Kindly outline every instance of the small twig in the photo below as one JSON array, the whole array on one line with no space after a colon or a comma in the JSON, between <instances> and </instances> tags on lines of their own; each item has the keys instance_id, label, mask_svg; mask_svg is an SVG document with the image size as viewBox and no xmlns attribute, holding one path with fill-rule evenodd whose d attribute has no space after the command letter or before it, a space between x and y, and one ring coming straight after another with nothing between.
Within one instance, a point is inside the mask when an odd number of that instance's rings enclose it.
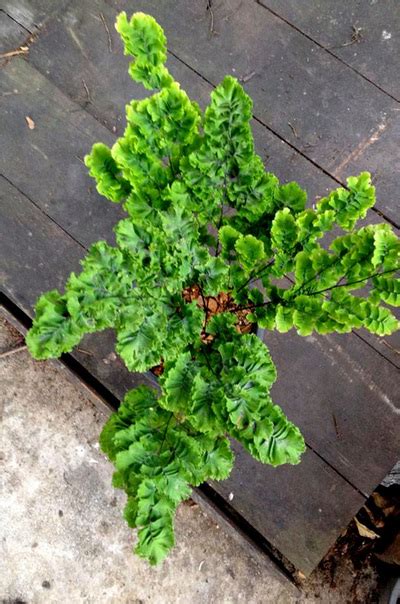
<instances>
[{"instance_id":1,"label":"small twig","mask_svg":"<svg viewBox=\"0 0 400 604\"><path fill-rule=\"evenodd\" d=\"M340 433L338 429L338 426L335 414L333 412L332 415L335 431L337 438L340 438Z\"/></svg>"},{"instance_id":2,"label":"small twig","mask_svg":"<svg viewBox=\"0 0 400 604\"><path fill-rule=\"evenodd\" d=\"M299 150L302 152L304 152L308 150L309 149L313 148L318 144L316 143L307 143Z\"/></svg>"},{"instance_id":3,"label":"small twig","mask_svg":"<svg viewBox=\"0 0 400 604\"><path fill-rule=\"evenodd\" d=\"M84 349L77 347L76 350L81 353L84 354L85 354L89 356L93 356L93 353Z\"/></svg>"},{"instance_id":4,"label":"small twig","mask_svg":"<svg viewBox=\"0 0 400 604\"><path fill-rule=\"evenodd\" d=\"M86 104L92 103L92 100L89 89L84 79L82 79L82 83L84 87L87 98Z\"/></svg>"},{"instance_id":5,"label":"small twig","mask_svg":"<svg viewBox=\"0 0 400 604\"><path fill-rule=\"evenodd\" d=\"M208 11L210 15L210 20L209 35L210 39L212 36L216 34L214 27L214 14L212 8L212 1L214 0L207 0L206 11Z\"/></svg>"},{"instance_id":6,"label":"small twig","mask_svg":"<svg viewBox=\"0 0 400 604\"><path fill-rule=\"evenodd\" d=\"M80 156L75 155L76 158L84 165L85 165L85 163L82 158L78 157Z\"/></svg>"},{"instance_id":7,"label":"small twig","mask_svg":"<svg viewBox=\"0 0 400 604\"><path fill-rule=\"evenodd\" d=\"M374 184L379 180L380 176L379 172L377 169L373 175L372 173L371 183Z\"/></svg>"},{"instance_id":8,"label":"small twig","mask_svg":"<svg viewBox=\"0 0 400 604\"><path fill-rule=\"evenodd\" d=\"M400 355L400 350L397 349L383 339L382 338L382 343L395 353Z\"/></svg>"},{"instance_id":9,"label":"small twig","mask_svg":"<svg viewBox=\"0 0 400 604\"><path fill-rule=\"evenodd\" d=\"M352 25L352 33L351 40L338 46L328 47L328 49L326 50L336 49L345 47L350 46L361 41L363 37L361 33L363 29L359 27Z\"/></svg>"},{"instance_id":10,"label":"small twig","mask_svg":"<svg viewBox=\"0 0 400 604\"><path fill-rule=\"evenodd\" d=\"M298 136L298 134L294 126L294 125L289 122L288 121L288 125L291 129L293 133L296 138L300 138Z\"/></svg>"},{"instance_id":11,"label":"small twig","mask_svg":"<svg viewBox=\"0 0 400 604\"><path fill-rule=\"evenodd\" d=\"M27 55L29 52L29 47L35 40L38 35L36 31L35 33L30 33L21 46L16 49L9 51L0 54L0 60L5 59L6 61L14 56Z\"/></svg>"},{"instance_id":12,"label":"small twig","mask_svg":"<svg viewBox=\"0 0 400 604\"><path fill-rule=\"evenodd\" d=\"M0 59L9 58L15 56L28 54L29 50L28 46L22 46L19 48L8 52L2 53L0 55Z\"/></svg>"},{"instance_id":13,"label":"small twig","mask_svg":"<svg viewBox=\"0 0 400 604\"><path fill-rule=\"evenodd\" d=\"M255 71L250 72L250 73L243 76L239 78L239 80L241 83L245 83L249 81L256 75L256 71Z\"/></svg>"},{"instance_id":14,"label":"small twig","mask_svg":"<svg viewBox=\"0 0 400 604\"><path fill-rule=\"evenodd\" d=\"M63 478L66 483L70 486L72 486L71 482L67 479L66 475L66 471L64 471L63 474Z\"/></svg>"},{"instance_id":15,"label":"small twig","mask_svg":"<svg viewBox=\"0 0 400 604\"><path fill-rule=\"evenodd\" d=\"M362 39L363 35L362 37L361 31L362 33L362 28L352 25L352 32L351 41L342 45L342 47L349 46L355 43L359 43Z\"/></svg>"},{"instance_id":16,"label":"small twig","mask_svg":"<svg viewBox=\"0 0 400 604\"><path fill-rule=\"evenodd\" d=\"M12 355L26 349L28 347L25 345L18 347L2 353L0 353L0 358L4 358Z\"/></svg>"},{"instance_id":17,"label":"small twig","mask_svg":"<svg viewBox=\"0 0 400 604\"><path fill-rule=\"evenodd\" d=\"M107 34L108 40L108 44L109 52L112 53L112 41L109 28L106 21L104 16L103 13L99 13L101 19Z\"/></svg>"}]
</instances>

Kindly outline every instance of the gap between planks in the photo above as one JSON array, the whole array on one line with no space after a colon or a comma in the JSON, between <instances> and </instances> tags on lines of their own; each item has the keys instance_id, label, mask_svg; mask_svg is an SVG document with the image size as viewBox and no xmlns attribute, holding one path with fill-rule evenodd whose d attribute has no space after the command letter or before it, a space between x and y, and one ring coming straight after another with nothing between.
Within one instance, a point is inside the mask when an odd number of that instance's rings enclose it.
<instances>
[{"instance_id":1,"label":"gap between planks","mask_svg":"<svg viewBox=\"0 0 400 604\"><path fill-rule=\"evenodd\" d=\"M304 153L303 151L266 123L260 118L253 114L254 120L267 130L286 144L290 148L315 167L323 174L328 177L341 186L347 188L345 183L333 173L331 173L317 162ZM398 103L399 101L355 69L326 48L321 44L317 42L310 36L301 31L300 29L268 7L261 3L261 0L253 0L253 2L272 14L290 27L315 44L351 70ZM169 49L167 52L199 77L211 87L215 89L215 85L197 70ZM75 103L95 119L98 123L107 128L112 134L116 134L111 127L104 123L97 117L91 113L80 103L68 95L68 98ZM376 208L372 208L372 211L394 227L400 229L400 225ZM56 84L49 79L47 75L37 70L54 86L63 94ZM57 13L51 15L48 22L54 21L57 17ZM14 19L13 19L17 24L22 25Z\"/></svg>"},{"instance_id":2,"label":"gap between planks","mask_svg":"<svg viewBox=\"0 0 400 604\"><path fill-rule=\"evenodd\" d=\"M297 26L287 19L269 7L263 4L262 0L252 0L258 5L270 13L309 40L324 51L351 70L360 77L379 90L379 91L398 103L400 103L400 99L396 97L366 76L329 49L308 34L304 32Z\"/></svg>"},{"instance_id":3,"label":"gap between planks","mask_svg":"<svg viewBox=\"0 0 400 604\"><path fill-rule=\"evenodd\" d=\"M0 9L0 12L2 12L8 17L15 23L24 29L28 34L33 35L35 32L35 30L31 30L21 23L14 17L9 14L5 9ZM37 30L36 26L35 29Z\"/></svg>"},{"instance_id":4,"label":"gap between planks","mask_svg":"<svg viewBox=\"0 0 400 604\"><path fill-rule=\"evenodd\" d=\"M304 159L310 163L315 167L323 174L341 186L347 188L346 184L332 173L331 173L306 154L283 136L266 123L260 118L253 114L253 119L263 127L287 145ZM168 50L168 53L198 76L205 82L213 88L216 86L202 74L170 50ZM394 227L400 230L400 225L396 224L393 220L388 217L380 210L374 207L373 206L372 211ZM255 1L257 4L257 0L253 0Z\"/></svg>"},{"instance_id":5,"label":"gap between planks","mask_svg":"<svg viewBox=\"0 0 400 604\"><path fill-rule=\"evenodd\" d=\"M52 223L77 244L84 250L88 252L88 248L84 245L78 240L62 226L52 217L48 214L33 200L23 191L6 176L0 172L0 178L2 178L7 182L29 201L32 205Z\"/></svg>"}]
</instances>

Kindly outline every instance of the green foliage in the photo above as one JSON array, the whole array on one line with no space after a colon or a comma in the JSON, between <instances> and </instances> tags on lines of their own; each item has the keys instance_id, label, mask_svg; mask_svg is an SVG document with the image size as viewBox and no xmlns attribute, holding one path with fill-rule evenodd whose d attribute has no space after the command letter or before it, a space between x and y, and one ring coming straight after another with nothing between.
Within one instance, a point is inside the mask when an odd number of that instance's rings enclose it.
<instances>
[{"instance_id":1,"label":"green foliage","mask_svg":"<svg viewBox=\"0 0 400 604\"><path fill-rule=\"evenodd\" d=\"M104 427L100 437L101 448L115 466L113 485L128 494L124 515L129 525L138 529L137 553L155 564L163 559L174 544L173 517L179 503L190 496L190 488L208 479L223 480L229 476L233 463L230 439L235 439L259 461L273 466L298 463L305 447L302 435L272 400L269 392L277 374L265 342L239 325L276 329L282 333L294 329L302 336L364 328L378 335L390 334L400 325L388 306L400 306L400 282L396 275L400 265L400 242L388 223L355 228L376 199L368 172L348 179L346 188L336 189L312 208L306 207L307 195L296 182L281 185L275 175L266 172L259 156L255 152L251 128L252 102L236 79L229 76L212 92L210 103L204 113L188 97L164 66L167 56L165 34L152 17L136 12L129 21L123 12L115 24L124 42L125 53L134 57L128 72L154 94L127 106L127 128L111 149L98 142L85 160L99 192L113 202L120 202L128 215L115 226L115 246L100 241L90 248L77 275L72 272L62 295L55 290L42 295L36 306L36 317L26 340L33 357L44 360L72 350L85 334L109 328L116 330L116 349L130 371L144 372L161 363L163 368L157 391L141 386L129 392ZM342 231L323 246L324 236L334 229ZM212 310L208 303L225 299L225 306Z\"/></svg>"}]
</instances>

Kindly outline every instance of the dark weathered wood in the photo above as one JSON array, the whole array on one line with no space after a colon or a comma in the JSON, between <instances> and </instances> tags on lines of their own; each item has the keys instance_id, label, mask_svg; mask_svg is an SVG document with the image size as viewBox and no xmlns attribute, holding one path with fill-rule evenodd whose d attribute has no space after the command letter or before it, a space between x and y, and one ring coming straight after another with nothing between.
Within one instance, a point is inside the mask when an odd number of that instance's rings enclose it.
<instances>
[{"instance_id":1,"label":"dark weathered wood","mask_svg":"<svg viewBox=\"0 0 400 604\"><path fill-rule=\"evenodd\" d=\"M364 330L360 330L356 332L359 337L368 344L381 355L392 363L396 367L400 370L400 333L397 332L389 336L381 337L376 336Z\"/></svg>"},{"instance_id":2,"label":"dark weathered wood","mask_svg":"<svg viewBox=\"0 0 400 604\"><path fill-rule=\"evenodd\" d=\"M113 25L115 21L116 11L100 0L91 3L92 10L88 11L84 3L75 0L66 12L50 22L30 50L29 62L62 91L108 127L112 132L115 127L116 134L121 134L125 126L125 105L131 98L141 98L148 94L140 85L134 83L128 75L129 58L123 56L122 43ZM336 182L256 121L252 121L258 151L266 162L268 168L276 173L283 181L298 180L309 192L311 201L318 195L322 196L331 188L337 186ZM171 54L168 59L168 67L190 96L204 107L208 102L212 86ZM100 15L102 14L110 32L112 52L110 53L107 33ZM90 103L83 83L84 81L90 94Z\"/></svg>"},{"instance_id":3,"label":"dark weathered wood","mask_svg":"<svg viewBox=\"0 0 400 604\"><path fill-rule=\"evenodd\" d=\"M250 517L252 525L258 530L297 567L307 574L315 568L323 550L324 555L337 538L338 534L332 523L345 527L349 520L349 513L355 514L363 499L359 493L350 490L349 485L344 485L340 476L334 474L330 468L309 449L298 466L282 466L278 468L265 467L258 464L239 446L235 444L236 463L230 478L222 482L212 482L212 487L226 499L241 514L246 518Z\"/></svg>"},{"instance_id":4,"label":"dark weathered wood","mask_svg":"<svg viewBox=\"0 0 400 604\"><path fill-rule=\"evenodd\" d=\"M4 11L0 10L0 55L14 51L24 42L29 34L27 30L21 26L8 16ZM0 61L4 60L0 56Z\"/></svg>"},{"instance_id":5,"label":"dark weathered wood","mask_svg":"<svg viewBox=\"0 0 400 604\"><path fill-rule=\"evenodd\" d=\"M95 0L91 5L91 12L80 1L75 0L63 14L49 22L30 52L29 60L37 69L97 119L117 134L121 134L125 126L124 109L126 102L131 98L142 98L145 93L143 87L133 83L127 73L128 58L123 56L121 42L113 25L117 11L100 0ZM296 180L309 192L309 203L313 202L316 196L322 196L329 190L336 187L337 183L299 153L294 150L254 119L252 124L258 151L265 161L268 168L279 176L283 181ZM181 85L203 107L207 104L212 86L171 54L167 65ZM399 356L395 351L400 343L400 337L392 336L388 346L369 334L368 341L398 366Z\"/></svg>"},{"instance_id":6,"label":"dark weathered wood","mask_svg":"<svg viewBox=\"0 0 400 604\"><path fill-rule=\"evenodd\" d=\"M398 387L400 375L399 370L373 351L366 342L354 335L344 335L310 336L302 339L292 331L286 334L267 331L264 338L277 365L278 379L272 390L273 397L288 413L291 419L301 425L307 442L349 480L365 493L370 493L399 457L400 445L400 395Z\"/></svg>"},{"instance_id":7,"label":"dark weathered wood","mask_svg":"<svg viewBox=\"0 0 400 604\"><path fill-rule=\"evenodd\" d=\"M15 60L3 70L6 91L20 90L15 95L6 97L8 115L6 132L8 137L7 152L1 158L5 175L15 184L47 214L85 246L100 237L110 238L113 225L120 215L119 208L98 197L84 167L77 157L77 150L81 157L93 141L99 138L108 142L112 137L109 132L63 95L46 79L24 62ZM354 478L354 468L362 457L365 462L361 477L357 475L356 486L364 491L376 483L393 463L393 444L385 448L386 464L381 457L377 463L373 457L365 455L362 445L354 448L354 459L347 451L352 446L345 439L337 440L332 431L332 420L327 421L322 415L316 425L313 444L322 456L329 449L330 459L350 481ZM299 390L297 384L292 384L291 388L280 401L289 414L296 411L296 417L303 415L299 423L307 429L307 420L303 413L298 413L296 402L291 400L290 392ZM313 392L313 401L307 401L306 408L310 407L317 411L323 404L326 384L319 382ZM371 368L376 364L385 362L366 345L365 350L366 360L364 366ZM362 421L355 415L355 432L361 430L360 443L374 424ZM291 358L292 347L287 339L282 338L282 347L277 355L283 364L286 358ZM386 395L390 397L394 387L394 368L390 366ZM36 124L35 130L29 130L23 116L29 109ZM319 349L308 347L307 352L317 364L321 357ZM371 392L365 403L365 409L376 408L375 397ZM332 398L333 414L336 409L340 416L342 402ZM336 375L334 371L329 376L332 390L336 384ZM363 382L356 379L353 388L361 387ZM357 336L342 336L344 342ZM306 344L300 340L298 345L302 351Z\"/></svg>"},{"instance_id":8,"label":"dark weathered wood","mask_svg":"<svg viewBox=\"0 0 400 604\"><path fill-rule=\"evenodd\" d=\"M0 177L0 206L1 210L0 231L0 287L16 304L30 316L33 316L33 307L38 296L45 291L56 288L62 291L66 280L72 270L79 270L79 262L86 250L75 241L45 215L4 178ZM73 354L81 364L117 396L122 397L128 389L139 383L148 382L145 376L128 372L121 360L115 354L109 355L114 351L113 338L110 332L102 332L85 338Z\"/></svg>"},{"instance_id":9,"label":"dark weathered wood","mask_svg":"<svg viewBox=\"0 0 400 604\"><path fill-rule=\"evenodd\" d=\"M31 50L31 59L44 75L20 60L12 61L1 71L2 105L5 109L4 144L0 171L37 205L23 217L28 198L11 204L20 210L14 227L12 218L4 223L7 247L2 259L15 258L2 269L7 278L6 292L30 314L36 294L53 286L54 275L58 275L57 285L61 285L70 269L76 268L74 261L92 241L110 236L112 226L121 214L119 208L99 198L80 160L96 139L111 143L114 137L109 130L121 131L122 106L133 96L144 95L126 76L127 59L120 55L120 45L109 52L107 32L99 13L107 20L112 44L120 44L112 32L113 12L99 2L90 3L91 11L75 2L71 12L49 21ZM312 446L361 490L367 491L377 483L390 467L396 446L393 431L397 418L393 396L396 391L396 369L355 336L342 336L332 346L326 338L308 342L294 336L278 337L274 333L270 345L281 373L274 395L292 419L297 418ZM233 505L261 532L301 568L310 570L360 505L361 496L311 451L297 468L268 469L252 461L239 472L244 490L235 473L230 491L234 493ZM260 154L272 153L267 165L285 179L295 178L315 194L324 194L334 181L260 124L255 123L255 134ZM80 346L85 352L79 353L81 362L117 396L122 396L132 378L119 362L107 358L112 349L111 335L106 333L92 336ZM204 103L211 85L172 56L169 67L190 93ZM27 223L39 224L31 238L36 242L30 251L32 262L26 262L24 254ZM290 476L300 468L301 485L315 485L314 492L306 487L301 507L297 499L298 484ZM59 241L74 236L79 253L67 263L68 253ZM278 526L294 526L295 521L302 538L294 531L298 545ZM275 496L261 505L258 495L270 489ZM24 119L28 114L35 122L35 129L30 131ZM371 440L379 440L380 452L371 451ZM322 519L316 513L314 525L310 516L319 509L325 510ZM365 371L387 377L366 379ZM61 93L47 78L52 79L74 102ZM327 363L320 375L316 370L322 363L323 356ZM286 506L286 512L273 510L277 504ZM236 483L243 496L235 501ZM282 481L287 481L287 491L282 498ZM43 260L54 256L54 260L43 266ZM288 373L290 386L282 388ZM13 209L7 206L7 215L13 217ZM385 415L380 412L384 407L392 410ZM312 386L303 379L310 374ZM107 131L96 119L106 122ZM58 261L64 269L57 274ZM5 187L7 199L14 199ZM33 274L37 285L30 285ZM318 490L330 497L323 499ZM63 256L63 263L53 249ZM365 398L361 405L359 393ZM355 467L361 461L361 471ZM266 509L272 510L267 518Z\"/></svg>"},{"instance_id":10,"label":"dark weathered wood","mask_svg":"<svg viewBox=\"0 0 400 604\"><path fill-rule=\"evenodd\" d=\"M271 542L299 568L310 573L332 542L362 504L364 498L310 449L299 467L282 469L277 473L244 455L239 455L238 464L246 464L242 473L239 466L230 482L219 486L222 494L227 487L237 495L230 504L235 508ZM47 217L25 197L4 179L0 177L0 204L2 215L0 226L0 263L1 289L31 317L35 300L42 291L56 287L61 288L70 270L78 268L80 259L84 252L83 248ZM82 342L73 356L116 396L121 398L127 390L140 382L146 382L146 377L129 373L118 358L109 354L112 350L112 336L108 333L94 334ZM297 526L291 542L288 531ZM315 484L315 491L308 487Z\"/></svg>"},{"instance_id":11,"label":"dark weathered wood","mask_svg":"<svg viewBox=\"0 0 400 604\"><path fill-rule=\"evenodd\" d=\"M400 55L400 13L398 0L387 0L380 2L373 0L309 0L259 0L260 4L270 9L299 29L388 93L400 100L400 83L398 75L398 66Z\"/></svg>"},{"instance_id":12,"label":"dark weathered wood","mask_svg":"<svg viewBox=\"0 0 400 604\"><path fill-rule=\"evenodd\" d=\"M16 22L26 29L31 33L37 32L53 14L64 9L67 5L69 0L40 0L3 0L1 9Z\"/></svg>"},{"instance_id":13,"label":"dark weathered wood","mask_svg":"<svg viewBox=\"0 0 400 604\"><path fill-rule=\"evenodd\" d=\"M206 2L176 1L172 11L168 3L155 0L137 0L134 5L126 0L108 0L115 6L129 11L140 10L153 14L165 28L171 51L215 85L228 73L243 79L245 87L254 100L254 114L265 124L329 173L344 182L347 176L366 169L373 173L379 186L378 208L389 218L399 225L398 194L398 181L400 121L399 104L299 32L252 0L226 0L213 5L213 23L214 33L210 32L211 15Z\"/></svg>"},{"instance_id":14,"label":"dark weathered wood","mask_svg":"<svg viewBox=\"0 0 400 604\"><path fill-rule=\"evenodd\" d=\"M0 94L2 98L2 152L0 156L0 173L8 179L47 214L82 244L86 246L101 238L111 239L112 227L122 214L120 207L104 200L97 194L93 180L88 175L82 158L90 149L92 144L100 139L107 143L113 140L111 133L53 86L24 60L15 58L0 72ZM34 129L30 129L26 121L28 115L35 123Z\"/></svg>"}]
</instances>

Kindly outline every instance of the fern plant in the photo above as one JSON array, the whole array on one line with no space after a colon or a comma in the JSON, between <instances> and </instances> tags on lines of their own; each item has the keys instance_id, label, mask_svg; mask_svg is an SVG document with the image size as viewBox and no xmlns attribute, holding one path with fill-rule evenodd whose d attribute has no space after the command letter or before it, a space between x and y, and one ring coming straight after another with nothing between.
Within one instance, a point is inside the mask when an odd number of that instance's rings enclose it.
<instances>
[{"instance_id":1,"label":"fern plant","mask_svg":"<svg viewBox=\"0 0 400 604\"><path fill-rule=\"evenodd\" d=\"M400 265L400 244L390 225L383 223L356 228L357 223L375 203L375 191L368 172L348 179L346 188L338 188L311 208L306 208L307 195L297 183L280 184L276 176L265 171L261 158L255 153L251 129L252 103L236 79L228 75L211 94L211 102L203 114L166 69L166 39L161 28L152 17L137 12L130 20L121 12L116 23L127 53L134 58L128 70L133 79L155 93L141 101L133 101L126 106L127 128L111 149L98 142L84 160L101 194L114 203L122 203L127 216L115 226L116 246L100 240L89 249L79 274L71 274L63 293L53 290L40 297L26 343L35 359L47 359L72 350L85 334L113 327L116 333L116 349L129 370L143 372L155 367L160 380L158 389L141 386L127 393L117 412L107 421L100 438L101 447L116 467L112 484L128 494L124 514L129 526L138 528L137 553L155 564L164 558L174 543L173 520L178 503L190 496L191 488L208 479L227 479L234 461L229 438L236 439L262 464L297 464L305 447L302 435L272 400L269 391L276 378L276 370L265 343L252 331L252 327L285 332L293 328L303 337L313 333L346 332L361 327L381 336L392 333L400 324L386 305L400 305L400 280L394 276ZM321 245L325 234L338 227L343 231L327 246Z\"/></svg>"}]
</instances>

